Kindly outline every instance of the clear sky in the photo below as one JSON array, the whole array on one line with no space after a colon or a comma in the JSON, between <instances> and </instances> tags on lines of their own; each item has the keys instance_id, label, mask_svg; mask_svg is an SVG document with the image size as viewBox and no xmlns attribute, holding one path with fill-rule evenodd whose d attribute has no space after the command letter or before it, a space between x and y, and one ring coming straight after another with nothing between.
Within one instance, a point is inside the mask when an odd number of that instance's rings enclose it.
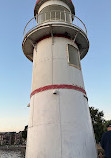
<instances>
[{"instance_id":1,"label":"clear sky","mask_svg":"<svg viewBox=\"0 0 111 158\"><path fill-rule=\"evenodd\" d=\"M0 131L16 131L23 130L24 126L28 124L29 108L27 108L27 104L30 102L30 98L32 75L32 64L24 55L22 49L23 31L26 24L33 16L34 7L37 0L6 0L4 1L2 0L0 4ZM85 86L89 100L89 105L104 111L105 117L107 119L111 119L111 47L110 49L111 43L111 0L76 0L72 0L75 6L76 14L86 25L88 33L88 37L90 42L90 48L88 53L86 57L82 61L82 68Z\"/></svg>"}]
</instances>

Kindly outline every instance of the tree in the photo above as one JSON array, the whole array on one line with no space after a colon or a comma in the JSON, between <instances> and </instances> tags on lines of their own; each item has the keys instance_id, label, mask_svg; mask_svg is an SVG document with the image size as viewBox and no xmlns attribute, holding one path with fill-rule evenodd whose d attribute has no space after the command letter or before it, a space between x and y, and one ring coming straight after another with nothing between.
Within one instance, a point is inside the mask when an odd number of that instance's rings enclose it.
<instances>
[{"instance_id":1,"label":"tree","mask_svg":"<svg viewBox=\"0 0 111 158\"><path fill-rule=\"evenodd\" d=\"M107 130L107 125L111 124L111 120L105 120L104 125L104 129L105 133Z\"/></svg>"},{"instance_id":2,"label":"tree","mask_svg":"<svg viewBox=\"0 0 111 158\"><path fill-rule=\"evenodd\" d=\"M28 126L29 125L25 126L24 131L22 131L22 136L26 141L27 137L27 134Z\"/></svg>"},{"instance_id":3,"label":"tree","mask_svg":"<svg viewBox=\"0 0 111 158\"><path fill-rule=\"evenodd\" d=\"M99 109L95 109L94 107L89 107L90 112L93 126L94 130L95 138L97 143L99 143L101 139L102 135L104 132L104 126L105 120L104 119L104 115L103 111L99 111Z\"/></svg>"}]
</instances>

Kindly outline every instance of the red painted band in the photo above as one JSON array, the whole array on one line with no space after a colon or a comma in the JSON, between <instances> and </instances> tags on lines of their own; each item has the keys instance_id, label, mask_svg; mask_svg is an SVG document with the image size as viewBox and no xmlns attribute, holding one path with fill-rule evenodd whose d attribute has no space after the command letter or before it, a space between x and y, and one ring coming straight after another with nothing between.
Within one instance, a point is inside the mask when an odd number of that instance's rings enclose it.
<instances>
[{"instance_id":1,"label":"red painted band","mask_svg":"<svg viewBox=\"0 0 111 158\"><path fill-rule=\"evenodd\" d=\"M76 86L72 85L68 85L62 84L64 85L50 85L39 88L33 91L30 96L31 97L37 93L42 92L46 90L55 89L70 89L79 91L85 94L86 94L86 92L83 88Z\"/></svg>"},{"instance_id":2,"label":"red painted band","mask_svg":"<svg viewBox=\"0 0 111 158\"><path fill-rule=\"evenodd\" d=\"M40 1L41 0L37 0L36 5L35 3L35 7L36 7L36 6ZM68 0L71 2L72 4L72 0ZM35 9L36 8L34 8L34 9Z\"/></svg>"}]
</instances>

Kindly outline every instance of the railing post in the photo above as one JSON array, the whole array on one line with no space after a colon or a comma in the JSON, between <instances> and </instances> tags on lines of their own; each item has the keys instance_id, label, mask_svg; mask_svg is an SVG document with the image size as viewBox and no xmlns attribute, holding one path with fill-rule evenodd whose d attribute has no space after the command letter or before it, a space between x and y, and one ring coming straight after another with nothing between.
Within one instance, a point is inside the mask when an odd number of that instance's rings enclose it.
<instances>
[{"instance_id":1,"label":"railing post","mask_svg":"<svg viewBox=\"0 0 111 158\"><path fill-rule=\"evenodd\" d=\"M72 23L72 17L71 14L72 16L71 12L71 10L69 14L70 23Z\"/></svg>"},{"instance_id":2,"label":"railing post","mask_svg":"<svg viewBox=\"0 0 111 158\"><path fill-rule=\"evenodd\" d=\"M65 21L66 23L66 12L64 10Z\"/></svg>"},{"instance_id":3,"label":"railing post","mask_svg":"<svg viewBox=\"0 0 111 158\"><path fill-rule=\"evenodd\" d=\"M79 27L78 21L78 17L77 20L77 26Z\"/></svg>"},{"instance_id":4,"label":"railing post","mask_svg":"<svg viewBox=\"0 0 111 158\"><path fill-rule=\"evenodd\" d=\"M55 21L56 19L56 10L55 12Z\"/></svg>"},{"instance_id":5,"label":"railing post","mask_svg":"<svg viewBox=\"0 0 111 158\"><path fill-rule=\"evenodd\" d=\"M84 32L87 36L87 30L85 25L79 18L74 15L73 16L70 12L62 11L58 10L60 11L53 11L54 17L52 15L52 14L51 10L50 12L45 12L44 14L42 13L38 15L37 13L36 16L29 21L26 26L24 30L24 36L32 29L36 26L42 23L43 21L44 23L44 18L45 16L45 21L47 20L49 21L54 20L56 21L58 17L59 19L57 20L61 21L65 21L63 22L70 23L72 25L73 25L78 28L79 28L84 31ZM52 20L52 16L54 18ZM48 15L48 17L47 17L47 13ZM46 19L48 18L49 18L50 19ZM74 19L73 21L71 20ZM68 20L67 18L68 16Z\"/></svg>"},{"instance_id":6,"label":"railing post","mask_svg":"<svg viewBox=\"0 0 111 158\"><path fill-rule=\"evenodd\" d=\"M50 13L50 20L48 21L51 21L51 10Z\"/></svg>"},{"instance_id":7,"label":"railing post","mask_svg":"<svg viewBox=\"0 0 111 158\"><path fill-rule=\"evenodd\" d=\"M61 11L60 13L60 22L61 20Z\"/></svg>"}]
</instances>

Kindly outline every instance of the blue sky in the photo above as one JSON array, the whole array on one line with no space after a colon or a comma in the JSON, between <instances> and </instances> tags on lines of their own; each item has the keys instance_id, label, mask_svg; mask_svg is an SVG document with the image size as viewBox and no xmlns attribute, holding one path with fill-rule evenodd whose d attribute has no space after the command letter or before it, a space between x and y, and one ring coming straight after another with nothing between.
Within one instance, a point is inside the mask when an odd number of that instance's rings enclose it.
<instances>
[{"instance_id":1,"label":"blue sky","mask_svg":"<svg viewBox=\"0 0 111 158\"><path fill-rule=\"evenodd\" d=\"M26 106L30 101L30 97L32 77L32 64L24 55L22 49L23 31L26 24L33 16L34 6L37 0L21 0L17 1L13 0L2 1L0 7L0 43L1 48L0 57L0 119L0 131L16 131L23 130L24 126L28 124L29 110ZM74 0L73 2L75 6L76 14L86 25L88 33L88 37L90 42L90 48L88 53L86 57L82 61L82 68L85 86L89 100L89 105L104 111L105 117L107 119L111 119L111 65L111 48L110 50L111 42L111 0L92 0L94 1L86 0Z\"/></svg>"}]
</instances>

